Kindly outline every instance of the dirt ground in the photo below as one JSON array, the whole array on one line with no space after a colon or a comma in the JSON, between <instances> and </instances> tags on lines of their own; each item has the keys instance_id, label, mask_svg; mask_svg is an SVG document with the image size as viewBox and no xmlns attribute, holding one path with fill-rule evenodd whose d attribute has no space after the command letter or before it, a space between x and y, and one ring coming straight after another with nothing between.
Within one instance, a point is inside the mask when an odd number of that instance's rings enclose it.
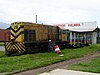
<instances>
[{"instance_id":1,"label":"dirt ground","mask_svg":"<svg viewBox=\"0 0 100 75\"><path fill-rule=\"evenodd\" d=\"M15 74L13 75L36 75L41 73L50 71L58 68L63 69L67 68L65 69L67 69L68 66L72 64L76 64L81 62L86 61L93 59L97 57L100 57L100 52L96 52L96 53L89 55L87 55L83 57L69 60L61 62L54 64L48 66L35 69L23 72Z\"/></svg>"}]
</instances>

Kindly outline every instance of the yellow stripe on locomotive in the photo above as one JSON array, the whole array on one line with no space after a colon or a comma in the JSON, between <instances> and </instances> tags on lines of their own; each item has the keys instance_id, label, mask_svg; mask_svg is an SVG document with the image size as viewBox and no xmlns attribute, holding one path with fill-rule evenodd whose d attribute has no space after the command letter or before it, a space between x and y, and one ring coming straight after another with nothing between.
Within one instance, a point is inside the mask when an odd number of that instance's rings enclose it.
<instances>
[{"instance_id":1,"label":"yellow stripe on locomotive","mask_svg":"<svg viewBox=\"0 0 100 75\"><path fill-rule=\"evenodd\" d=\"M24 38L24 31L23 24L25 23L21 22L14 22L16 23L12 23L10 29L11 33L10 38L10 42L6 42L5 44L5 48L6 52L7 55L14 54L16 55L17 53L17 55L20 54L24 53L25 51Z\"/></svg>"},{"instance_id":2,"label":"yellow stripe on locomotive","mask_svg":"<svg viewBox=\"0 0 100 75\"><path fill-rule=\"evenodd\" d=\"M24 30L23 26L23 22L18 23L17 22L13 23L11 25L11 40L15 39L13 40L19 42L17 41L22 42L24 41L24 35L23 34Z\"/></svg>"}]
</instances>

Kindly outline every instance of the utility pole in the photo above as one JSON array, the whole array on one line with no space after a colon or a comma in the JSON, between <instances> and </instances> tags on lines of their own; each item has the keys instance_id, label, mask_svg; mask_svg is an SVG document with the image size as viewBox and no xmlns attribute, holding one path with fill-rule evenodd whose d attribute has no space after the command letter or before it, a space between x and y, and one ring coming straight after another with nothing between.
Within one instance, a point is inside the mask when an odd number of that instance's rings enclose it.
<instances>
[{"instance_id":1,"label":"utility pole","mask_svg":"<svg viewBox=\"0 0 100 75\"><path fill-rule=\"evenodd\" d=\"M37 22L37 14L36 16L36 24Z\"/></svg>"}]
</instances>

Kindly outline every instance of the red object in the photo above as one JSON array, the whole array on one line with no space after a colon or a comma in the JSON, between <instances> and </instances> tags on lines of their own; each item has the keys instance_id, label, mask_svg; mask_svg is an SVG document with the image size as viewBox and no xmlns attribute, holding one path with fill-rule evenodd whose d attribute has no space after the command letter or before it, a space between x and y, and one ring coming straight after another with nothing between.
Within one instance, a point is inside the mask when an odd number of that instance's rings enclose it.
<instances>
[{"instance_id":1,"label":"red object","mask_svg":"<svg viewBox=\"0 0 100 75\"><path fill-rule=\"evenodd\" d=\"M58 45L55 45L54 47L55 51L57 54L61 53L60 48L59 49Z\"/></svg>"},{"instance_id":2,"label":"red object","mask_svg":"<svg viewBox=\"0 0 100 75\"><path fill-rule=\"evenodd\" d=\"M80 24L69 24L67 25L72 27L75 26L80 26Z\"/></svg>"},{"instance_id":3,"label":"red object","mask_svg":"<svg viewBox=\"0 0 100 75\"><path fill-rule=\"evenodd\" d=\"M0 42L3 42L10 41L10 30L2 29L0 29Z\"/></svg>"}]
</instances>

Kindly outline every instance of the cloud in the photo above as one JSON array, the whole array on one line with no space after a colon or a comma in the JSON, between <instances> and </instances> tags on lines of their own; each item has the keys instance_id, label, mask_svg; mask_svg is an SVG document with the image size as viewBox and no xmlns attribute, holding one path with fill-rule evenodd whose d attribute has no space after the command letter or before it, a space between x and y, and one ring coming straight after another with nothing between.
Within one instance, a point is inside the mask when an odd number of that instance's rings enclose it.
<instances>
[{"instance_id":1,"label":"cloud","mask_svg":"<svg viewBox=\"0 0 100 75\"><path fill-rule=\"evenodd\" d=\"M98 21L99 24L100 22L100 17L99 19L100 13L99 15L100 11L100 8L99 10L100 5L100 1L98 0L0 0L0 13L1 21L9 23L17 21L24 21L35 22L35 16L37 13L38 17L38 21L40 21L46 23L61 23L72 22L89 21L96 21L94 20Z\"/></svg>"}]
</instances>

